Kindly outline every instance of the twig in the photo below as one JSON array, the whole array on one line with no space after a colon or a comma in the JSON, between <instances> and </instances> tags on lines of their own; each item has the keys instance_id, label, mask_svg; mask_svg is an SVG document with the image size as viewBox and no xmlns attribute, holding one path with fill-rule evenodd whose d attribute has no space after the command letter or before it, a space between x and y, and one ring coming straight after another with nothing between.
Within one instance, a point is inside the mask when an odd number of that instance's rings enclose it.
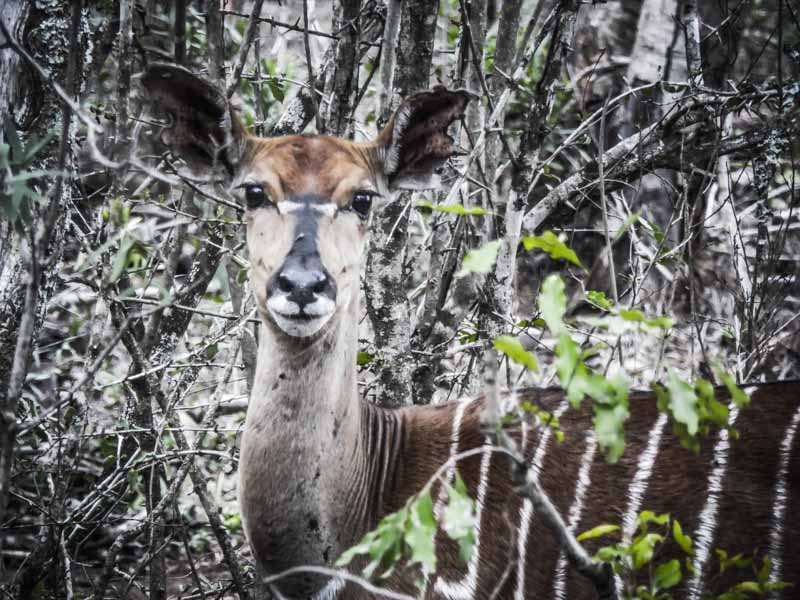
<instances>
[{"instance_id":1,"label":"twig","mask_svg":"<svg viewBox=\"0 0 800 600\"><path fill-rule=\"evenodd\" d=\"M274 575L262 578L262 583L269 585L279 580L293 575L305 573L311 573L328 576L332 578L339 578L356 584L371 594L375 594L380 597L387 598L391 600L416 600L413 596L400 593L376 586L367 580L352 574L346 571L314 566L298 566L286 570Z\"/></svg>"},{"instance_id":2,"label":"twig","mask_svg":"<svg viewBox=\"0 0 800 600\"><path fill-rule=\"evenodd\" d=\"M321 114L319 108L319 102L317 97L316 80L313 69L310 46L308 24L308 0L303 0L303 21L304 25L303 34L304 47L310 92L310 97L316 119L317 130L321 133L323 131Z\"/></svg>"},{"instance_id":3,"label":"twig","mask_svg":"<svg viewBox=\"0 0 800 600\"><path fill-rule=\"evenodd\" d=\"M619 302L617 287L615 267L611 241L608 224L608 209L606 197L604 169L604 162L602 159L597 161L598 167L598 174L600 185L601 207L604 232L606 245L607 259L609 264L610 278L610 286L615 305ZM599 157L602 157L604 153L606 130L606 117L609 97L607 96L603 106L598 143L599 149Z\"/></svg>"},{"instance_id":4,"label":"twig","mask_svg":"<svg viewBox=\"0 0 800 600\"><path fill-rule=\"evenodd\" d=\"M263 0L255 0L249 19L244 38L240 47L239 55L227 91L227 97L231 98L239 86L239 81L249 53L250 47L258 31L260 23L259 19L263 4Z\"/></svg>"},{"instance_id":5,"label":"twig","mask_svg":"<svg viewBox=\"0 0 800 600\"><path fill-rule=\"evenodd\" d=\"M255 19L259 22L268 24L274 27L283 28L300 33L306 33L306 29L294 24L283 22L270 17L262 17L260 16ZM308 35L313 35L335 40L339 40L338 36L322 31L312 29L307 31ZM231 10L220 10L221 14L253 19L253 15L248 15L244 13Z\"/></svg>"}]
</instances>

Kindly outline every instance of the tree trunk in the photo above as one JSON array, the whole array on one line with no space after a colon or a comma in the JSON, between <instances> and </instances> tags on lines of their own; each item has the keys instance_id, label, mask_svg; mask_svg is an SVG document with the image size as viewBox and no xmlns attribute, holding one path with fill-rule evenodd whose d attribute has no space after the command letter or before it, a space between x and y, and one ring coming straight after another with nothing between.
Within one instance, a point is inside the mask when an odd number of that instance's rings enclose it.
<instances>
[{"instance_id":1,"label":"tree trunk","mask_svg":"<svg viewBox=\"0 0 800 600\"><path fill-rule=\"evenodd\" d=\"M38 180L36 188L44 200L43 209L35 211L32 223L25 226L26 236L20 236L9 221L0 221L0 520L3 520L8 496L8 484L13 466L17 405L33 351L49 300L55 291L62 254L69 229L69 207L72 201L71 183L51 177ZM65 110L53 87L38 70L26 63L9 48L0 52L0 115L12 119L20 137L25 140L41 139L51 131L59 132L62 139L55 139L39 155L48 157L36 162L30 169L71 171L73 134L69 127L70 111ZM69 57L81 55L82 42L74 49L70 43L71 3L65 0L52 0L46 3L11 0L4 3L0 16L16 41L25 49L52 80L65 87L70 96L74 96L82 78L82 61L76 59L74 76L68 81Z\"/></svg>"},{"instance_id":2,"label":"tree trunk","mask_svg":"<svg viewBox=\"0 0 800 600\"><path fill-rule=\"evenodd\" d=\"M406 289L406 279L403 267L405 255L410 209L411 193L403 193L376 216L368 250L365 281L365 291L368 313L375 337L375 344L381 354L375 389L375 401L382 406L397 407L409 404L411 400L411 367L410 347L411 325ZM400 32L398 38L393 90L392 108L397 108L400 99L424 89L429 85L438 10L438 2L429 0L410 0L402 4Z\"/></svg>"}]
</instances>

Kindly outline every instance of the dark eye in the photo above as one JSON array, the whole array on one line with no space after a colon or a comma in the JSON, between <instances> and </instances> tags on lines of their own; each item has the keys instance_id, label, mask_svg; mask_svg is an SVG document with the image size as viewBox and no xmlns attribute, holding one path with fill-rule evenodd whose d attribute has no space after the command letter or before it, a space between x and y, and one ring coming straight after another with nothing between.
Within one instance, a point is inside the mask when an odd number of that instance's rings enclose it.
<instances>
[{"instance_id":1,"label":"dark eye","mask_svg":"<svg viewBox=\"0 0 800 600\"><path fill-rule=\"evenodd\" d=\"M266 201L267 197L265 192L263 186L256 184L248 184L244 186L246 206L251 209L261 207Z\"/></svg>"},{"instance_id":2,"label":"dark eye","mask_svg":"<svg viewBox=\"0 0 800 600\"><path fill-rule=\"evenodd\" d=\"M361 218L365 218L368 216L371 207L373 194L369 192L358 191L353 194L353 197L351 203L351 207Z\"/></svg>"}]
</instances>

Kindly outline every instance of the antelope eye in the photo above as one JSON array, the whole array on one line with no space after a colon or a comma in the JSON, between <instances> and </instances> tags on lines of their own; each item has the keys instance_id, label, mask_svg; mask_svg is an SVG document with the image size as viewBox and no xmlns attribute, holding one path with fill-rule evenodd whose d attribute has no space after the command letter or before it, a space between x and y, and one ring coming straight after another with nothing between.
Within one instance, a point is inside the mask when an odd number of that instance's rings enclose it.
<instances>
[{"instance_id":1,"label":"antelope eye","mask_svg":"<svg viewBox=\"0 0 800 600\"><path fill-rule=\"evenodd\" d=\"M248 184L244 186L246 207L252 209L258 208L264 205L267 199L267 196L262 185L255 184Z\"/></svg>"},{"instance_id":2,"label":"antelope eye","mask_svg":"<svg viewBox=\"0 0 800 600\"><path fill-rule=\"evenodd\" d=\"M362 218L366 218L369 214L372 202L372 198L374 194L367 192L359 191L354 193L351 203L351 208Z\"/></svg>"}]
</instances>

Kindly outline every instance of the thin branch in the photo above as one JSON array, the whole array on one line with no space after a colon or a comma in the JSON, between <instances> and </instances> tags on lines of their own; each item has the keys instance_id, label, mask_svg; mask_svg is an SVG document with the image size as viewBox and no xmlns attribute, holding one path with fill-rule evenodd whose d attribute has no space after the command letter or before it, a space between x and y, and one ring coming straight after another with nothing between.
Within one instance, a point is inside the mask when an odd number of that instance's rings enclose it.
<instances>
[{"instance_id":1,"label":"thin branch","mask_svg":"<svg viewBox=\"0 0 800 600\"><path fill-rule=\"evenodd\" d=\"M240 47L239 55L227 91L227 97L230 99L238 88L239 83L243 69L247 60L250 48L257 33L259 28L260 22L259 18L261 13L264 0L255 0L249 19L244 38Z\"/></svg>"}]
</instances>

